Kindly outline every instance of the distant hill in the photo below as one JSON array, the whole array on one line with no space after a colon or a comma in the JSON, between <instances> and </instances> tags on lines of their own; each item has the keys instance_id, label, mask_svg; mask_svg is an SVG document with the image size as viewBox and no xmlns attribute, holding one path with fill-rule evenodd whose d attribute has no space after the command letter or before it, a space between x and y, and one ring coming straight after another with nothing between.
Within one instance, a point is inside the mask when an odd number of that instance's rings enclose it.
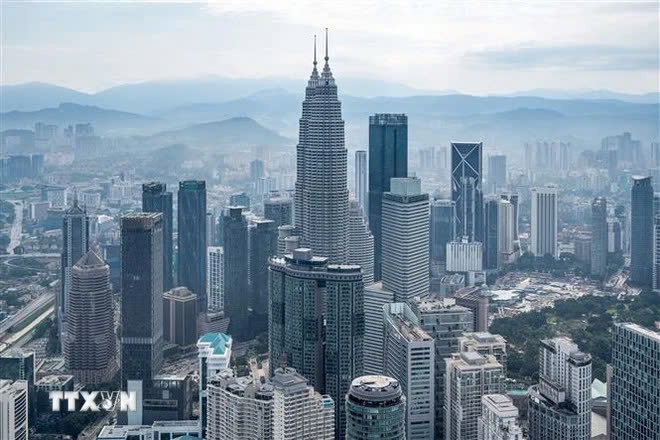
<instances>
[{"instance_id":1,"label":"distant hill","mask_svg":"<svg viewBox=\"0 0 660 440\"><path fill-rule=\"evenodd\" d=\"M192 125L183 129L160 132L151 137L151 142L160 144L179 143L194 145L199 148L210 150L215 150L230 146L235 148L248 147L255 145L266 145L274 147L293 146L295 141L281 136L276 132L264 127L251 118L243 117L238 117L225 120Z\"/></svg>"},{"instance_id":2,"label":"distant hill","mask_svg":"<svg viewBox=\"0 0 660 440\"><path fill-rule=\"evenodd\" d=\"M2 95L0 113L3 113L15 110L20 111L33 111L51 107L55 107L62 103L69 102L80 104L90 104L92 96L88 94L67 88L45 83L32 82L18 85L0 86L0 95Z\"/></svg>"},{"instance_id":3,"label":"distant hill","mask_svg":"<svg viewBox=\"0 0 660 440\"><path fill-rule=\"evenodd\" d=\"M35 122L42 122L62 126L80 123L92 123L96 131L100 134L138 134L151 131L157 128L161 124L158 119L138 114L106 109L100 107L68 103L64 103L55 108L47 108L36 111L12 111L0 114L4 126L13 128L34 129Z\"/></svg>"},{"instance_id":4,"label":"distant hill","mask_svg":"<svg viewBox=\"0 0 660 440\"><path fill-rule=\"evenodd\" d=\"M531 96L552 99L579 99L602 100L614 100L625 101L633 103L652 104L656 104L660 103L660 93L656 92L652 92L640 94L632 94L616 92L602 89L598 90L587 89L579 90L543 89L531 89L533 90L521 91L500 95L504 96L516 97L521 96Z\"/></svg>"}]
</instances>

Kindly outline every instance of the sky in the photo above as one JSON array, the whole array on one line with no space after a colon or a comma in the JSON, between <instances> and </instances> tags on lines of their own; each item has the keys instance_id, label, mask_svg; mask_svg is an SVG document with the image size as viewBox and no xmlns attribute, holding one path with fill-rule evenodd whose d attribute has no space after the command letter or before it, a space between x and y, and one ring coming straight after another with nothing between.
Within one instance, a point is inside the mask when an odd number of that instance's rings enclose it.
<instances>
[{"instance_id":1,"label":"sky","mask_svg":"<svg viewBox=\"0 0 660 440\"><path fill-rule=\"evenodd\" d=\"M533 89L606 89L631 93L659 91L660 2L575 2L553 1L516 2L365 0L335 1L265 0L223 0L190 3L81 1L43 2L1 0L0 4L2 64L0 81L3 85L37 81L93 92L124 83L214 75L256 78L270 77L307 78L311 68L314 34L318 34L322 46L324 28L328 26L331 67L340 87L342 76L370 78L402 83L423 90L457 90L464 93L493 94Z\"/></svg>"}]
</instances>

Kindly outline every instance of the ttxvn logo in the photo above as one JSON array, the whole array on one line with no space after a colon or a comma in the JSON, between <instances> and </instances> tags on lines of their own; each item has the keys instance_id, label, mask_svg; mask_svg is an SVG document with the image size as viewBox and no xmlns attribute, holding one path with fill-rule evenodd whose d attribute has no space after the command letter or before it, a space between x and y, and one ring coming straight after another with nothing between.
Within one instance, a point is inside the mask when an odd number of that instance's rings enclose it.
<instances>
[{"instance_id":1,"label":"ttxvn logo","mask_svg":"<svg viewBox=\"0 0 660 440\"><path fill-rule=\"evenodd\" d=\"M136 411L137 403L136 392L103 391L77 392L67 392L51 391L48 396L52 403L52 411L57 412L62 410L61 400L67 400L67 406L66 410L70 412L76 411L76 403L81 396L84 402L79 411L109 411L118 409L121 411Z\"/></svg>"}]
</instances>

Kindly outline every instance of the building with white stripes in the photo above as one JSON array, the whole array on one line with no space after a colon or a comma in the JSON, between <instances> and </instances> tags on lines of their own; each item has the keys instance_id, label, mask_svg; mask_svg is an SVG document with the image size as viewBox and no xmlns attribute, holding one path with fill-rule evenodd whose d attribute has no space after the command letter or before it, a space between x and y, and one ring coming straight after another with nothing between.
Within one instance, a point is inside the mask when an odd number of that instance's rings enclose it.
<instances>
[{"instance_id":1,"label":"building with white stripes","mask_svg":"<svg viewBox=\"0 0 660 440\"><path fill-rule=\"evenodd\" d=\"M558 188L555 186L546 186L544 187L532 188L531 213L531 237L530 250L535 256L540 257L549 254L556 258L558 257L558 246L557 242L558 224Z\"/></svg>"}]
</instances>

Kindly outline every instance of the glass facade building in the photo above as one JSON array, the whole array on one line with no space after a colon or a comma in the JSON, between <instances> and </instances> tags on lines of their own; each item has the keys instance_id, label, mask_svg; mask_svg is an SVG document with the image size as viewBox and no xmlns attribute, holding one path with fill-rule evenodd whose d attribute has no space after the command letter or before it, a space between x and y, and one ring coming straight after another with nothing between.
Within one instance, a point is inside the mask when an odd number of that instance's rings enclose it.
<instances>
[{"instance_id":1,"label":"glass facade building","mask_svg":"<svg viewBox=\"0 0 660 440\"><path fill-rule=\"evenodd\" d=\"M633 176L631 211L631 232L630 236L631 246L630 280L637 285L642 286L650 286L652 278L652 246L653 224L653 188L651 182L651 177L645 177Z\"/></svg>"},{"instance_id":2,"label":"glass facade building","mask_svg":"<svg viewBox=\"0 0 660 440\"><path fill-rule=\"evenodd\" d=\"M205 312L207 308L206 286L207 228L206 215L207 211L206 190L206 181L184 181L179 183L178 200L178 285L188 288L193 294L197 295L199 312Z\"/></svg>"},{"instance_id":3,"label":"glass facade building","mask_svg":"<svg viewBox=\"0 0 660 440\"><path fill-rule=\"evenodd\" d=\"M158 182L143 183L142 190L142 212L159 212L163 214L163 286L164 292L174 288L173 271L173 209L172 192L167 191L166 184Z\"/></svg>"},{"instance_id":4,"label":"glass facade building","mask_svg":"<svg viewBox=\"0 0 660 440\"><path fill-rule=\"evenodd\" d=\"M223 217L224 251L224 312L230 319L230 331L232 335L237 336L242 333L246 325L248 325L247 318L249 294L248 287L248 224L242 213L243 206L230 206Z\"/></svg>"},{"instance_id":5,"label":"glass facade building","mask_svg":"<svg viewBox=\"0 0 660 440\"><path fill-rule=\"evenodd\" d=\"M406 440L405 422L406 410L406 401L398 381L392 378L384 376L363 376L353 380L350 390L345 397L346 425L346 440L364 440L373 439Z\"/></svg>"},{"instance_id":6,"label":"glass facade building","mask_svg":"<svg viewBox=\"0 0 660 440\"><path fill-rule=\"evenodd\" d=\"M456 219L457 237L468 237L468 241L482 241L483 229L483 202L482 179L482 159L483 143L463 143L451 142L451 191L452 199L456 204Z\"/></svg>"}]
</instances>

